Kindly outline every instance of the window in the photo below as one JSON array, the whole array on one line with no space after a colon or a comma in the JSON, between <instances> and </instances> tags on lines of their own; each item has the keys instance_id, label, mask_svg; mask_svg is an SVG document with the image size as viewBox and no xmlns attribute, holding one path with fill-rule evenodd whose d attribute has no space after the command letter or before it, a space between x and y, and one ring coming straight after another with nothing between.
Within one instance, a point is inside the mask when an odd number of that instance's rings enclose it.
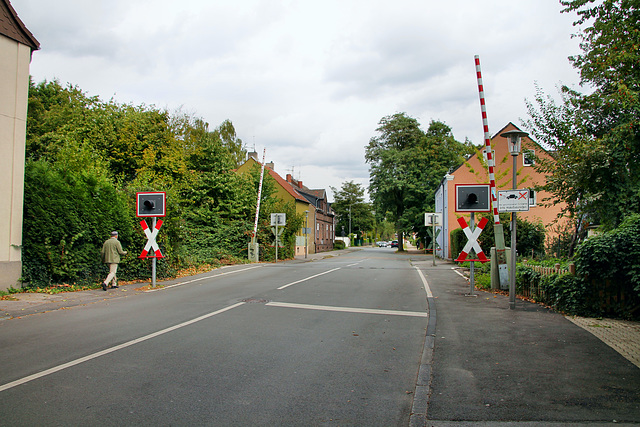
<instances>
[{"instance_id":1,"label":"window","mask_svg":"<svg viewBox=\"0 0 640 427\"><path fill-rule=\"evenodd\" d=\"M533 166L535 163L535 154L534 150L526 149L524 150L523 151L523 166Z\"/></svg>"}]
</instances>

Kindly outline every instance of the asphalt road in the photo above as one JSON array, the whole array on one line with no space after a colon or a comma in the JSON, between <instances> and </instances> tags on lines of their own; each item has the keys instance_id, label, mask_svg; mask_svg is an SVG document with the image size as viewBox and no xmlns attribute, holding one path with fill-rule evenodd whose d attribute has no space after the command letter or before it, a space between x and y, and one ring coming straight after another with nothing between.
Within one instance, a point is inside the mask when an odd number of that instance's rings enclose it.
<instances>
[{"instance_id":1,"label":"asphalt road","mask_svg":"<svg viewBox=\"0 0 640 427\"><path fill-rule=\"evenodd\" d=\"M0 425L31 425L225 425L360 425L375 426L408 425L425 341L428 305L424 283L408 257L395 254L393 249L373 248L315 262L248 265L218 270L161 290L5 321L0 328Z\"/></svg>"}]
</instances>

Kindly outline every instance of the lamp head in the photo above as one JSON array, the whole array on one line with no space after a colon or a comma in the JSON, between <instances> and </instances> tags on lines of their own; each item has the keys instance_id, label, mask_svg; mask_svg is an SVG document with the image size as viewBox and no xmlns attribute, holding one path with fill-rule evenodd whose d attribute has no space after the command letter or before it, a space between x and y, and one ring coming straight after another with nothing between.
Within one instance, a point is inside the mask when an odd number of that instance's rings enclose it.
<instances>
[{"instance_id":1,"label":"lamp head","mask_svg":"<svg viewBox=\"0 0 640 427\"><path fill-rule=\"evenodd\" d=\"M516 156L520 153L521 149L521 138L529 135L527 134L529 133L518 130L514 130L508 131L501 134L500 136L507 138L508 142L508 147L509 151L512 156Z\"/></svg>"}]
</instances>

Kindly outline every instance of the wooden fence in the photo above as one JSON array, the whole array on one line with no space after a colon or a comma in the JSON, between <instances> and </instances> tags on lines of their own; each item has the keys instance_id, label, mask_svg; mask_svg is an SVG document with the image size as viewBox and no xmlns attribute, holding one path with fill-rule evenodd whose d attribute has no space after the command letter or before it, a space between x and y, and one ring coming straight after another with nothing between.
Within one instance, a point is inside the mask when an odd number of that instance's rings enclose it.
<instances>
[{"instance_id":1,"label":"wooden fence","mask_svg":"<svg viewBox=\"0 0 640 427\"><path fill-rule=\"evenodd\" d=\"M552 267L533 265L529 265L525 263L522 264L543 276L567 274L568 273L575 275L576 271L575 264L571 263L568 264L567 268L561 268L561 264L557 263ZM518 293L524 297L539 300L546 300L546 293L540 289L539 283L529 283L529 284L518 287Z\"/></svg>"}]
</instances>

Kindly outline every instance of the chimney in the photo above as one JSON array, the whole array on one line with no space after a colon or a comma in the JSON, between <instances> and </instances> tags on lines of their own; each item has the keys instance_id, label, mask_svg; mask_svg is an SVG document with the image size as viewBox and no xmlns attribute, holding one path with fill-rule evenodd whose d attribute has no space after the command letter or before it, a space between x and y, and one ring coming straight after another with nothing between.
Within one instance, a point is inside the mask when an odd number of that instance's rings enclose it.
<instances>
[{"instance_id":1,"label":"chimney","mask_svg":"<svg viewBox=\"0 0 640 427\"><path fill-rule=\"evenodd\" d=\"M264 163L266 164L264 165L272 170L274 170L274 163L272 162L267 162L269 163Z\"/></svg>"},{"instance_id":2,"label":"chimney","mask_svg":"<svg viewBox=\"0 0 640 427\"><path fill-rule=\"evenodd\" d=\"M254 160L258 161L258 153L254 151L250 152L248 152L248 158L253 158Z\"/></svg>"}]
</instances>

